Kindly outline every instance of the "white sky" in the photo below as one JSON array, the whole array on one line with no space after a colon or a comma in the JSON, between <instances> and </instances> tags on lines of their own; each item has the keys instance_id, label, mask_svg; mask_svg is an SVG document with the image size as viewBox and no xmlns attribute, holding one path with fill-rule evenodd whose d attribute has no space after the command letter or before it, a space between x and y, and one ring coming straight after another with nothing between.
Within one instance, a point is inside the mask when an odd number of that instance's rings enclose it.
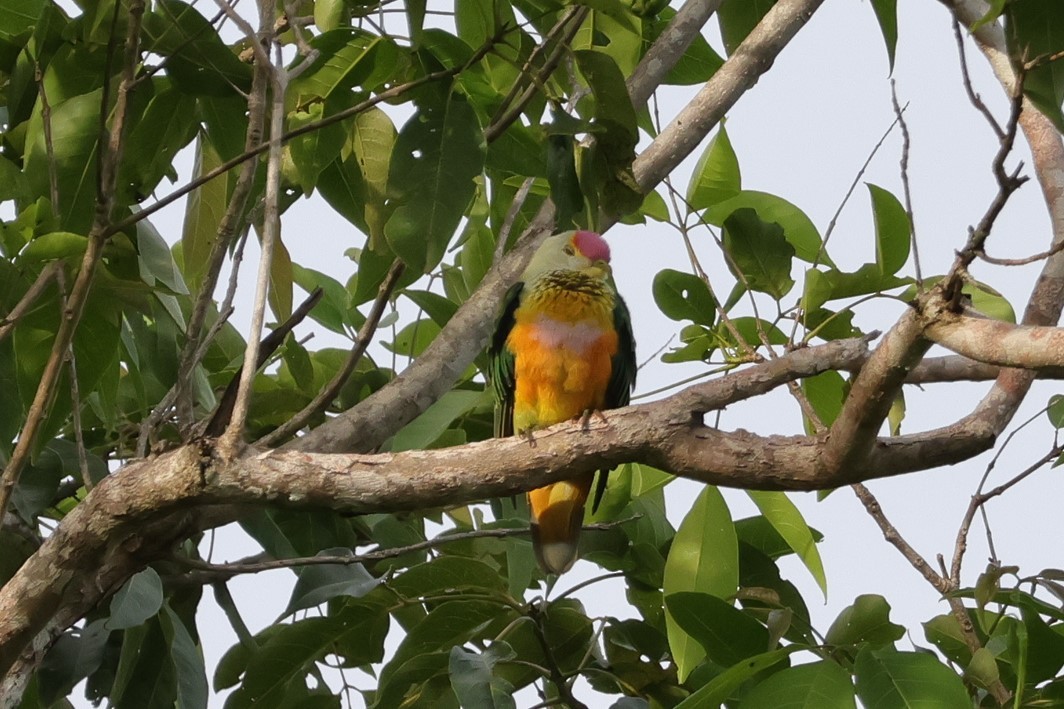
<instances>
[{"instance_id":1,"label":"white sky","mask_svg":"<svg viewBox=\"0 0 1064 709\"><path fill-rule=\"evenodd\" d=\"M828 0L767 73L729 114L727 128L740 162L744 188L776 193L801 207L823 233L860 166L893 119L886 52L869 2ZM935 0L908 0L899 3L899 39L894 76L912 136L910 175L924 275L942 274L996 192L989 166L997 147L993 134L965 97L948 12ZM948 610L935 593L883 538L852 493L844 488L818 504L814 494L793 495L809 524L826 534L821 547L830 590L826 604L806 570L792 557L781 564L784 576L799 585L819 630L825 631L836 614L860 593L882 593L893 607L893 620L908 627L911 641L927 647L919 623ZM868 483L901 533L934 564L935 553L951 557L957 526L990 456L984 455L963 465ZM645 227L618 227L610 231L617 283L631 308L642 362L681 327L665 319L654 306L650 286L654 274L663 267L690 270L680 237L668 226L652 223ZM1060 533L1044 500L1061 500L1062 487L1055 472L1045 470L989 506L997 550L1004 562L1019 564L1024 575L1064 564L1058 544L1039 543ZM360 234L316 199L299 201L284 217L283 237L295 260L345 281L351 271L342 251L363 244ZM1024 256L1044 250L1050 241L1048 222L1037 185L1032 181L1013 197L987 246L997 256ZM952 422L971 409L990 384L928 386L925 392L907 388L908 413L902 429L910 433ZM840 219L829 247L832 258L846 270L874 260L874 234L866 189L860 185ZM287 603L292 575L283 571L234 579L229 585L246 620L254 632L271 623ZM782 391L730 408L721 418L722 429L744 428L763 434L801 432L798 406ZM1035 432L1018 438L999 463L991 482L1002 482L1043 454L1051 444L1050 428L1041 421ZM1008 269L977 264L972 275L1000 290L1020 312L1038 266ZM209 677L219 656L237 640L220 612L208 601L201 612L200 625ZM899 131L886 141L863 178L901 195ZM1006 100L983 59L969 44L969 63L977 89L1003 123L1007 112ZM699 365L675 366L655 362L640 372L638 395L699 371ZM583 596L592 614L630 616L618 585L608 592L599 584ZM708 233L695 232L697 252L721 293L732 284ZM668 488L670 520L677 526L699 489L695 483L679 480ZM866 331L889 328L902 305L887 303L859 311L856 323ZM982 527L976 523L971 535L964 582L973 584L987 556ZM214 560L233 560L255 551L234 534L218 534ZM179 238L183 207L175 205L152 220L167 239ZM1033 415L1060 386L1052 383L1037 385L1016 420ZM742 491L725 491L735 519L757 513ZM602 571L583 561L558 584L562 590ZM660 109L663 119L675 113L688 90L670 90ZM577 694L595 708L615 701L584 689ZM696 155L674 174L675 184L684 190ZM233 323L244 332L248 316L245 310ZM1015 154L1031 164L1022 139ZM257 254L250 244L244 264L253 264ZM710 42L722 52L712 20ZM320 332L308 346L320 347L326 341ZM355 684L370 687L372 679L361 675ZM245 282L252 282L253 266L245 265Z\"/></svg>"}]
</instances>

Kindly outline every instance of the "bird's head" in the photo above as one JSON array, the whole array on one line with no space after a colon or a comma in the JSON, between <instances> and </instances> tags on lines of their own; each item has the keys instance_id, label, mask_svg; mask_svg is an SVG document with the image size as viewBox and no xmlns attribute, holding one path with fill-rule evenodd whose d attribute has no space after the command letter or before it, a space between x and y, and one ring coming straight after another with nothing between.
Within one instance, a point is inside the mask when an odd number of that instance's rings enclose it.
<instances>
[{"instance_id":1,"label":"bird's head","mask_svg":"<svg viewBox=\"0 0 1064 709\"><path fill-rule=\"evenodd\" d=\"M610 256L609 246L602 236L590 231L569 231L548 237L534 254L522 278L526 282L550 271L577 271L599 278L607 278L611 272L609 264Z\"/></svg>"}]
</instances>

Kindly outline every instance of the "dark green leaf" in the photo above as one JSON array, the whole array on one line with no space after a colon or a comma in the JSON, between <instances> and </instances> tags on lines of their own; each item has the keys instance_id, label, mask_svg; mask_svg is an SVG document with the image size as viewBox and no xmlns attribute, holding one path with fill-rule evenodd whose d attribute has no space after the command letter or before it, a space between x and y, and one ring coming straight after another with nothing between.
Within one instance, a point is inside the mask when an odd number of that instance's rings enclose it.
<instances>
[{"instance_id":1,"label":"dark green leaf","mask_svg":"<svg viewBox=\"0 0 1064 709\"><path fill-rule=\"evenodd\" d=\"M157 572L149 567L131 577L112 599L110 605L110 617L107 623L108 630L121 630L141 625L145 621L158 613L162 606L163 598L162 582Z\"/></svg>"},{"instance_id":2,"label":"dark green leaf","mask_svg":"<svg viewBox=\"0 0 1064 709\"><path fill-rule=\"evenodd\" d=\"M871 197L876 233L876 262L882 275L893 275L901 269L908 259L911 241L909 220L904 207L893 194L869 182L867 186Z\"/></svg>"},{"instance_id":3,"label":"dark green leaf","mask_svg":"<svg viewBox=\"0 0 1064 709\"><path fill-rule=\"evenodd\" d=\"M1060 13L1060 6L1053 0L1024 0L1005 4L1005 30L1009 51L1014 61L1020 64L1039 60L1064 50L1064 14ZM1055 124L1058 130L1064 131L1064 114L1060 111L1064 97L1064 63L1057 61L1042 61L1027 72L1023 86L1025 95Z\"/></svg>"},{"instance_id":4,"label":"dark green leaf","mask_svg":"<svg viewBox=\"0 0 1064 709\"><path fill-rule=\"evenodd\" d=\"M803 379L801 383L802 390L823 426L831 426L837 418L842 409L848 389L847 383L838 372L830 370L817 375ZM810 421L805 421L807 432L811 434L817 429Z\"/></svg>"},{"instance_id":5,"label":"dark green leaf","mask_svg":"<svg viewBox=\"0 0 1064 709\"><path fill-rule=\"evenodd\" d=\"M666 596L688 591L707 593L723 598L730 598L738 587L738 544L730 513L721 493L715 487L705 486L681 524L671 545L665 567L663 592ZM667 613L666 617L669 642L680 680L684 681L705 656L702 646Z\"/></svg>"},{"instance_id":6,"label":"dark green leaf","mask_svg":"<svg viewBox=\"0 0 1064 709\"><path fill-rule=\"evenodd\" d=\"M781 670L763 681L743 697L742 704L743 709L852 709L856 707L854 686L849 672L835 662L826 660Z\"/></svg>"},{"instance_id":7,"label":"dark green leaf","mask_svg":"<svg viewBox=\"0 0 1064 709\"><path fill-rule=\"evenodd\" d=\"M451 649L449 659L449 670L451 687L461 703L464 709L508 709L516 706L512 696L514 689L512 685L504 679L493 674L493 666L497 661L514 659L515 653L504 643L494 643L482 653L467 651L457 646Z\"/></svg>"},{"instance_id":8,"label":"dark green leaf","mask_svg":"<svg viewBox=\"0 0 1064 709\"><path fill-rule=\"evenodd\" d=\"M181 619L167 603L160 614L160 622L164 636L170 648L170 654L176 677L177 700L176 705L179 709L198 709L207 705L209 691L202 654Z\"/></svg>"},{"instance_id":9,"label":"dark green leaf","mask_svg":"<svg viewBox=\"0 0 1064 709\"><path fill-rule=\"evenodd\" d=\"M339 596L360 598L378 586L382 581L369 574L361 563L327 565L322 564L308 565L300 570L290 600L281 617L286 617L297 611L314 607ZM351 549L344 547L337 547L323 550L314 556L352 556Z\"/></svg>"},{"instance_id":10,"label":"dark green leaf","mask_svg":"<svg viewBox=\"0 0 1064 709\"><path fill-rule=\"evenodd\" d=\"M652 288L654 300L665 316L677 321L690 320L696 323L711 326L716 320L716 303L706 283L698 276L670 269L664 269L655 276Z\"/></svg>"},{"instance_id":11,"label":"dark green leaf","mask_svg":"<svg viewBox=\"0 0 1064 709\"><path fill-rule=\"evenodd\" d=\"M724 222L724 245L729 257L728 264L734 275L751 290L767 293L779 301L790 291L794 284L790 272L795 250L785 237L783 229L779 225L762 221L753 209L745 208L734 211Z\"/></svg>"},{"instance_id":12,"label":"dark green leaf","mask_svg":"<svg viewBox=\"0 0 1064 709\"><path fill-rule=\"evenodd\" d=\"M487 391L472 391L454 390L446 393L419 416L396 433L392 440L391 450L396 451L423 449L428 448L458 419L468 413L475 407L479 405L487 406L490 402L490 397Z\"/></svg>"},{"instance_id":13,"label":"dark green leaf","mask_svg":"<svg viewBox=\"0 0 1064 709\"><path fill-rule=\"evenodd\" d=\"M506 587L496 568L476 559L454 556L442 556L431 561L414 566L392 580L391 587L403 596L409 598L432 595L452 590L473 589L489 589L493 591L501 591Z\"/></svg>"},{"instance_id":14,"label":"dark green leaf","mask_svg":"<svg viewBox=\"0 0 1064 709\"><path fill-rule=\"evenodd\" d=\"M692 178L687 191L688 209L697 210L705 209L736 196L741 192L741 175L738 161L723 123L704 151L694 169Z\"/></svg>"},{"instance_id":15,"label":"dark green leaf","mask_svg":"<svg viewBox=\"0 0 1064 709\"><path fill-rule=\"evenodd\" d=\"M794 248L794 254L800 259L807 262L830 266L832 263L826 252L822 252L822 239L817 229L808 216L795 205L776 195L752 190L743 190L733 197L724 200L713 205L704 212L704 217L708 222L717 226L723 226L726 219L737 210L745 208L753 209L762 221L779 225L782 229L787 240Z\"/></svg>"},{"instance_id":16,"label":"dark green leaf","mask_svg":"<svg viewBox=\"0 0 1064 709\"><path fill-rule=\"evenodd\" d=\"M385 224L384 234L390 247L415 272L428 272L438 264L455 232L476 189L475 177L480 174L484 159L484 151L476 115L463 96L456 93L437 93L419 103L419 112L404 125L396 140L389 170L388 193L396 207Z\"/></svg>"},{"instance_id":17,"label":"dark green leaf","mask_svg":"<svg viewBox=\"0 0 1064 709\"><path fill-rule=\"evenodd\" d=\"M827 593L826 578L823 566L812 531L808 526L800 512L784 491L765 491L749 490L748 494L764 516L802 561L826 597Z\"/></svg>"},{"instance_id":18,"label":"dark green leaf","mask_svg":"<svg viewBox=\"0 0 1064 709\"><path fill-rule=\"evenodd\" d=\"M728 54L731 55L775 3L777 0L724 0L717 12L721 32Z\"/></svg>"},{"instance_id":19,"label":"dark green leaf","mask_svg":"<svg viewBox=\"0 0 1064 709\"><path fill-rule=\"evenodd\" d=\"M678 704L674 709L702 709L708 707L719 707L744 683L755 675L784 661L793 653L804 648L797 645L792 645L785 648L776 649L747 659L722 672Z\"/></svg>"},{"instance_id":20,"label":"dark green leaf","mask_svg":"<svg viewBox=\"0 0 1064 709\"><path fill-rule=\"evenodd\" d=\"M684 592L665 595L665 604L672 618L688 635L698 641L711 661L724 667L731 667L743 660L768 651L769 634L765 627L751 616L735 607L729 602L705 593Z\"/></svg>"},{"instance_id":21,"label":"dark green leaf","mask_svg":"<svg viewBox=\"0 0 1064 709\"><path fill-rule=\"evenodd\" d=\"M857 596L854 604L844 609L832 624L824 638L829 645L850 646L865 643L872 647L891 646L905 634L905 627L890 622L889 617L890 606L882 596L870 594Z\"/></svg>"},{"instance_id":22,"label":"dark green leaf","mask_svg":"<svg viewBox=\"0 0 1064 709\"><path fill-rule=\"evenodd\" d=\"M940 707L971 707L971 701L959 676L931 654L912 652L899 652L891 648L874 649L867 645L858 654L854 665L857 695L868 709L910 709L917 706Z\"/></svg>"},{"instance_id":23,"label":"dark green leaf","mask_svg":"<svg viewBox=\"0 0 1064 709\"><path fill-rule=\"evenodd\" d=\"M887 49L890 71L892 72L894 67L895 53L898 35L897 22L897 0L871 0L871 4L877 19Z\"/></svg>"},{"instance_id":24,"label":"dark green leaf","mask_svg":"<svg viewBox=\"0 0 1064 709\"><path fill-rule=\"evenodd\" d=\"M1052 425L1058 429L1064 428L1064 395L1055 394L1050 397L1047 409L1047 415Z\"/></svg>"}]
</instances>

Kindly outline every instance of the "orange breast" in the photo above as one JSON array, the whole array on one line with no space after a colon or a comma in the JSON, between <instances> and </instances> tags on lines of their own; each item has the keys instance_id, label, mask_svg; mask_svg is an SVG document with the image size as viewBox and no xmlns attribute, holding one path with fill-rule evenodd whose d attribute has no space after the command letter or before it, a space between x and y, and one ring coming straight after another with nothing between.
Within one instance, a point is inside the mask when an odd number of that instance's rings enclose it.
<instances>
[{"instance_id":1,"label":"orange breast","mask_svg":"<svg viewBox=\"0 0 1064 709\"><path fill-rule=\"evenodd\" d=\"M516 315L516 322L507 340L507 345L515 356L514 430L520 433L549 426L582 415L585 411L602 409L611 373L611 359L617 350L618 340L615 330L591 319L568 321L555 319L542 313L524 312L519 309Z\"/></svg>"}]
</instances>

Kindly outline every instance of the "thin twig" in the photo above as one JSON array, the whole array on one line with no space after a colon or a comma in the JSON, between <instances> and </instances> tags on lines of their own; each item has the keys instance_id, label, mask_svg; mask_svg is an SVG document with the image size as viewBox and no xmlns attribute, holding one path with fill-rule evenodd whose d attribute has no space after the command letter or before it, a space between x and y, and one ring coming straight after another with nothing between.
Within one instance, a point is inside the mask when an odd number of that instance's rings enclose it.
<instances>
[{"instance_id":1,"label":"thin twig","mask_svg":"<svg viewBox=\"0 0 1064 709\"><path fill-rule=\"evenodd\" d=\"M911 251L914 265L916 285L918 289L922 290L923 280L911 193L908 167L911 145L911 137L904 114L904 109L898 101L895 82L892 78L891 83L892 106L902 135L902 145L899 163L900 176L903 188L904 204L910 230Z\"/></svg>"},{"instance_id":2,"label":"thin twig","mask_svg":"<svg viewBox=\"0 0 1064 709\"><path fill-rule=\"evenodd\" d=\"M385 308L405 268L404 263L398 258L393 261L378 290L377 296L365 321L357 334L354 345L342 367L310 403L280 426L258 440L255 445L272 446L290 437L331 404L356 368L364 354L378 327Z\"/></svg>"},{"instance_id":3,"label":"thin twig","mask_svg":"<svg viewBox=\"0 0 1064 709\"><path fill-rule=\"evenodd\" d=\"M1005 140L1005 132L974 88L972 84L970 74L967 63L964 39L959 21L954 16L952 25L957 46L960 63L962 82L970 102L984 117L999 141Z\"/></svg>"},{"instance_id":4,"label":"thin twig","mask_svg":"<svg viewBox=\"0 0 1064 709\"><path fill-rule=\"evenodd\" d=\"M30 287L11 311L5 316L0 318L0 341L10 334L20 319L28 313L36 301L46 290L52 281L61 271L64 264L62 260L57 260L51 262L44 267Z\"/></svg>"}]
</instances>

